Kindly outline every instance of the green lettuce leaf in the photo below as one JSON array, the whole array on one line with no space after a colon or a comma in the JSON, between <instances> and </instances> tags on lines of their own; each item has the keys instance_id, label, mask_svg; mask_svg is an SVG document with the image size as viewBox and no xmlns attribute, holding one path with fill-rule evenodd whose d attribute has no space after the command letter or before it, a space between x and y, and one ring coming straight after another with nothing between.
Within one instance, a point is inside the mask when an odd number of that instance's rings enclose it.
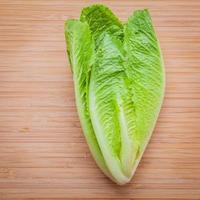
<instances>
[{"instance_id":1,"label":"green lettuce leaf","mask_svg":"<svg viewBox=\"0 0 200 200\"><path fill-rule=\"evenodd\" d=\"M152 23L148 10L138 10L130 17L128 21L124 26L124 48L126 52L126 73L130 81L132 98L135 106L135 113L136 117L134 134L136 135L140 145L140 151L138 157L135 161L135 165L132 174L134 172L139 162L149 140L157 119L161 106L163 100L164 92L165 81L164 74L164 66L158 39L157 39Z\"/></svg>"},{"instance_id":2,"label":"green lettuce leaf","mask_svg":"<svg viewBox=\"0 0 200 200\"><path fill-rule=\"evenodd\" d=\"M86 139L89 146L91 152L97 163L104 173L112 179L103 158L101 151L97 142L89 114L88 101L89 82L93 56L94 52L94 42L91 35L91 32L88 25L77 20L68 20L65 24L65 33L67 45L67 50L71 66L72 66L74 85L76 101L76 104L81 123L84 133Z\"/></svg>"},{"instance_id":3,"label":"green lettuce leaf","mask_svg":"<svg viewBox=\"0 0 200 200\"><path fill-rule=\"evenodd\" d=\"M112 12L110 9L102 5L92 5L94 6L87 7L82 10L80 18L80 21L85 22L89 25L90 29L94 39L96 46L98 47L99 44L103 38L105 33L108 33L113 36L117 37L122 40L123 38L123 26L121 22L119 20Z\"/></svg>"},{"instance_id":4,"label":"green lettuce leaf","mask_svg":"<svg viewBox=\"0 0 200 200\"><path fill-rule=\"evenodd\" d=\"M130 181L146 147L157 119L160 109L163 97L164 89L164 76L163 63L158 40L155 34L149 14L147 10L136 11L129 19L127 23L123 25L113 13L106 7L102 5L95 5L83 9L80 20L68 20L65 25L65 31L67 46L67 50L72 68L76 99L76 103L83 131L91 152L97 163L104 173L115 182L119 184L124 184Z\"/></svg>"}]
</instances>

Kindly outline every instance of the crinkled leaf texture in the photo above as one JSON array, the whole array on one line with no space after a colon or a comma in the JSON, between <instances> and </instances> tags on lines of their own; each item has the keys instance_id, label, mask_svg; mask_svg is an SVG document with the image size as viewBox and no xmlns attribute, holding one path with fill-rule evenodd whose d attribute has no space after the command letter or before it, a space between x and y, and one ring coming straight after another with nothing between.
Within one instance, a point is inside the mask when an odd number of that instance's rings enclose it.
<instances>
[{"instance_id":1,"label":"crinkled leaf texture","mask_svg":"<svg viewBox=\"0 0 200 200\"><path fill-rule=\"evenodd\" d=\"M129 182L135 171L149 140L160 110L164 92L164 74L163 63L159 45L149 14L147 10L141 10L135 11L126 24L122 24L114 14L106 7L102 5L94 5L83 9L79 20L68 20L65 25L65 33L67 45L67 50L73 74L76 102L77 108L84 134L92 154L98 165L107 176L115 182L122 185Z\"/></svg>"}]
</instances>

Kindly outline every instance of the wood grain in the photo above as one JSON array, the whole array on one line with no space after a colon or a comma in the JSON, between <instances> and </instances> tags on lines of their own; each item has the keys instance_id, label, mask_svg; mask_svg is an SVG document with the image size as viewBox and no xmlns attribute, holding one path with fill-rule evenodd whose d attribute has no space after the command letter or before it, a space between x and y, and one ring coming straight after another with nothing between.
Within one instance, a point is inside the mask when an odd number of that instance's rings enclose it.
<instances>
[{"instance_id":1,"label":"wood grain","mask_svg":"<svg viewBox=\"0 0 200 200\"><path fill-rule=\"evenodd\" d=\"M94 198L145 199L200 199L200 58L200 1L196 0L157 0L153 1L143 0L89 1L67 0L0 0L0 200L11 199L75 199ZM96 166L90 155L81 130L75 107L72 77L66 56L63 29L64 21L69 18L78 18L81 8L92 3L104 3L111 7L124 22L134 9L149 8L160 41L164 56L167 79L165 100L154 134L134 177L129 185L122 187L117 186L107 179Z\"/></svg>"}]
</instances>

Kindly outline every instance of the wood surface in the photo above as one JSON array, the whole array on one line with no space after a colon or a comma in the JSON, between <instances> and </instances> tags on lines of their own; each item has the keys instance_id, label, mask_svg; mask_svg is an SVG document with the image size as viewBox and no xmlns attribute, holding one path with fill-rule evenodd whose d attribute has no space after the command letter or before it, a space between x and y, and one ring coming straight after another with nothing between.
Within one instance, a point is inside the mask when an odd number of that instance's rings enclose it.
<instances>
[{"instance_id":1,"label":"wood surface","mask_svg":"<svg viewBox=\"0 0 200 200\"><path fill-rule=\"evenodd\" d=\"M61 0L0 0L0 200L13 199L38 199L78 199L91 198L148 199L154 200L163 199L200 199L200 0L155 0L149 1L137 0L95 1ZM166 91L164 103L153 136L131 183L122 187L116 185L106 178L95 164L89 152L81 130L79 120L76 112L72 76L66 54L63 26L65 20L69 18L78 18L81 8L92 3L106 3L124 22L134 9L149 8L163 52L166 70Z\"/></svg>"}]
</instances>

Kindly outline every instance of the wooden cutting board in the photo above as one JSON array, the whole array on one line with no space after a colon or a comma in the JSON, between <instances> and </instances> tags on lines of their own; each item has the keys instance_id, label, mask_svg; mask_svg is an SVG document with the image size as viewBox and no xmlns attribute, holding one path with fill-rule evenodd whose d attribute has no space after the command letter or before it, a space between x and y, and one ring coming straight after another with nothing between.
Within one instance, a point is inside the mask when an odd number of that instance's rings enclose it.
<instances>
[{"instance_id":1,"label":"wooden cutting board","mask_svg":"<svg viewBox=\"0 0 200 200\"><path fill-rule=\"evenodd\" d=\"M115 198L124 199L128 198L157 200L158 199L200 199L200 58L200 0L156 0L152 1L144 0L89 1L73 0L0 0L0 200L11 199L52 199ZM134 9L149 8L163 51L167 78L165 99L155 131L136 173L130 184L122 187L116 185L106 178L97 167L92 159L82 133L76 111L75 104L72 76L66 55L63 26L65 20L69 18L78 18L82 7L98 2L107 4L124 22Z\"/></svg>"}]
</instances>

